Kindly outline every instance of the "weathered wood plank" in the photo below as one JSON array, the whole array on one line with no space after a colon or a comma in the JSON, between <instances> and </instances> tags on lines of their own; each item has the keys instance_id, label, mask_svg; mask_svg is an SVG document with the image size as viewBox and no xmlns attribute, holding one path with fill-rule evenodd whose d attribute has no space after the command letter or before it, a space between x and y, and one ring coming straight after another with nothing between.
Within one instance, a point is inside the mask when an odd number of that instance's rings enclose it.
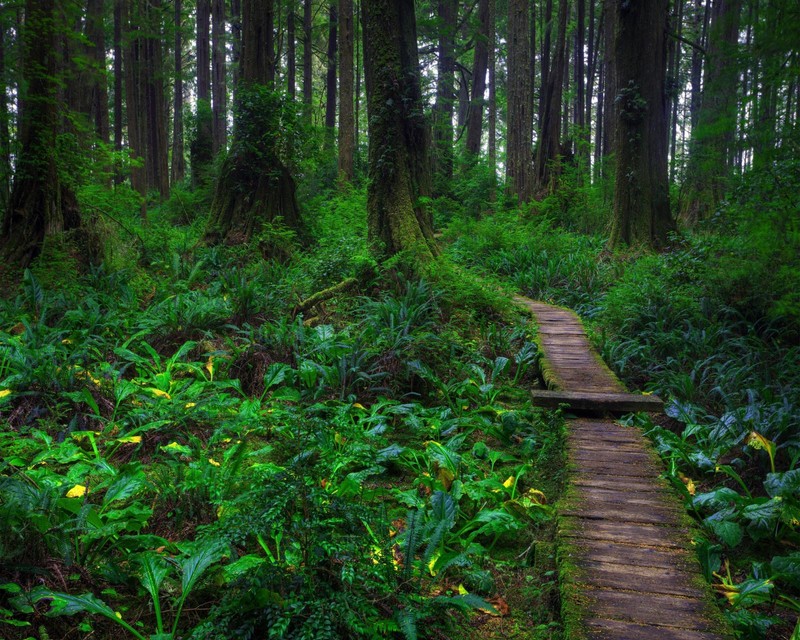
<instances>
[{"instance_id":1,"label":"weathered wood plank","mask_svg":"<svg viewBox=\"0 0 800 640\"><path fill-rule=\"evenodd\" d=\"M555 407L566 405L571 409L580 410L601 410L616 412L632 412L639 411L655 412L663 410L663 401L656 396L649 396L626 393L602 393L582 391L566 391L532 390L531 395L533 403L538 406Z\"/></svg>"},{"instance_id":2,"label":"weathered wood plank","mask_svg":"<svg viewBox=\"0 0 800 640\"><path fill-rule=\"evenodd\" d=\"M615 522L592 520L562 515L563 522L560 533L566 537L607 541L685 550L685 546L680 538L680 531L673 527L639 523Z\"/></svg>"},{"instance_id":3,"label":"weathered wood plank","mask_svg":"<svg viewBox=\"0 0 800 640\"><path fill-rule=\"evenodd\" d=\"M591 601L587 606L588 611L598 617L649 625L659 625L699 631L712 631L714 626L706 617L706 604L703 600L670 595L650 594L646 597L634 592L598 589L589 587L583 594Z\"/></svg>"},{"instance_id":4,"label":"weathered wood plank","mask_svg":"<svg viewBox=\"0 0 800 640\"><path fill-rule=\"evenodd\" d=\"M645 625L628 622L598 618L593 618L585 621L589 640L719 640L720 636L714 633L689 629L684 629L667 626Z\"/></svg>"}]
</instances>

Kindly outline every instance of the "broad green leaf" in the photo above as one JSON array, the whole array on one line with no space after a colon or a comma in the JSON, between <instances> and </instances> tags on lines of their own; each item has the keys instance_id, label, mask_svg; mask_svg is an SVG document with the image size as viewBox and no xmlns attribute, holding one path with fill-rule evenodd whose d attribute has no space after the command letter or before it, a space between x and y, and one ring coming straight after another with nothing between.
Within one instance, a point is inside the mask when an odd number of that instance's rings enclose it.
<instances>
[{"instance_id":1,"label":"broad green leaf","mask_svg":"<svg viewBox=\"0 0 800 640\"><path fill-rule=\"evenodd\" d=\"M781 504L780 498L772 498L767 501L754 503L747 506L741 512L742 517L751 521L751 526L761 530L766 530L770 529L776 525L780 519L782 505Z\"/></svg>"},{"instance_id":2,"label":"broad green leaf","mask_svg":"<svg viewBox=\"0 0 800 640\"><path fill-rule=\"evenodd\" d=\"M727 507L731 504L739 504L742 500L742 496L733 489L726 487L722 487L713 491L696 495L692 499L692 504L695 509L705 509L711 511L718 511L723 508Z\"/></svg>"},{"instance_id":3,"label":"broad green leaf","mask_svg":"<svg viewBox=\"0 0 800 640\"><path fill-rule=\"evenodd\" d=\"M48 598L51 602L51 607L47 614L48 616L71 615L84 611L96 615L100 615L121 625L140 640L148 640L127 623L110 607L104 602L90 593L79 595L74 595L44 589L35 591L34 603Z\"/></svg>"},{"instance_id":4,"label":"broad green leaf","mask_svg":"<svg viewBox=\"0 0 800 640\"><path fill-rule=\"evenodd\" d=\"M720 520L706 519L706 523L714 534L729 548L735 548L740 544L743 538L743 531L741 526L735 522L727 520Z\"/></svg>"},{"instance_id":5,"label":"broad green leaf","mask_svg":"<svg viewBox=\"0 0 800 640\"><path fill-rule=\"evenodd\" d=\"M153 604L157 627L159 634L163 634L163 623L160 600L160 588L169 571L169 567L164 559L156 553L152 552L146 552L138 557L141 570L139 576L140 582L149 593Z\"/></svg>"},{"instance_id":6,"label":"broad green leaf","mask_svg":"<svg viewBox=\"0 0 800 640\"><path fill-rule=\"evenodd\" d=\"M124 471L116 477L107 490L103 500L104 505L120 500L125 500L139 491L146 481L144 472L137 468L135 471Z\"/></svg>"},{"instance_id":7,"label":"broad green leaf","mask_svg":"<svg viewBox=\"0 0 800 640\"><path fill-rule=\"evenodd\" d=\"M764 488L770 497L790 497L800 495L800 469L795 469L782 473L769 473L764 483Z\"/></svg>"},{"instance_id":8,"label":"broad green leaf","mask_svg":"<svg viewBox=\"0 0 800 640\"><path fill-rule=\"evenodd\" d=\"M266 563L267 559L261 556L251 555L244 555L234 562L227 565L222 570L224 581L229 583L247 573L254 568L262 565Z\"/></svg>"},{"instance_id":9,"label":"broad green leaf","mask_svg":"<svg viewBox=\"0 0 800 640\"><path fill-rule=\"evenodd\" d=\"M182 574L181 579L182 594L188 594L199 579L209 566L220 559L223 554L223 547L218 543L213 541L211 542L204 542L190 547L191 550L190 555L179 562Z\"/></svg>"},{"instance_id":10,"label":"broad green leaf","mask_svg":"<svg viewBox=\"0 0 800 640\"><path fill-rule=\"evenodd\" d=\"M432 505L431 518L437 522L447 522L451 526L455 521L457 510L457 506L451 495L441 491L436 490L431 497L431 507Z\"/></svg>"},{"instance_id":11,"label":"broad green leaf","mask_svg":"<svg viewBox=\"0 0 800 640\"><path fill-rule=\"evenodd\" d=\"M773 557L771 564L772 570L782 578L796 587L800 587L800 552L795 552L787 556L779 556Z\"/></svg>"}]
</instances>

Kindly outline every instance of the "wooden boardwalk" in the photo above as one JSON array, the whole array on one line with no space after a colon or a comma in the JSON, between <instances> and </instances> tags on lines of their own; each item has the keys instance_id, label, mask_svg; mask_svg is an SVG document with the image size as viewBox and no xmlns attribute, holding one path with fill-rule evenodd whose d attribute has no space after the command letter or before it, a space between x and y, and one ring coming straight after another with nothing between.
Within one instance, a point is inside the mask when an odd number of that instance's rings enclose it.
<instances>
[{"instance_id":1,"label":"wooden boardwalk","mask_svg":"<svg viewBox=\"0 0 800 640\"><path fill-rule=\"evenodd\" d=\"M732 637L702 578L691 545L687 516L672 492L658 476L663 467L638 429L622 426L609 417L575 418L568 422L569 441L570 489L559 514L559 558L566 632L570 640L586 639L625 640L715 640ZM601 414L617 411L660 411L661 401L656 397L630 394L591 348L579 318L568 310L518 297L514 300L533 314L539 327L538 338L543 363L542 372L548 391L533 392L536 403Z\"/></svg>"}]
</instances>

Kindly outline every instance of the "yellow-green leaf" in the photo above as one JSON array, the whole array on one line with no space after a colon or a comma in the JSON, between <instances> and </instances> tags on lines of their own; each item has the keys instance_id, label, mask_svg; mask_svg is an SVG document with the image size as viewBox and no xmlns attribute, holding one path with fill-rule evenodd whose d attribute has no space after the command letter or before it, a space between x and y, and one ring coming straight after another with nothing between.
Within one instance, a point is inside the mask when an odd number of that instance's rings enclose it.
<instances>
[{"instance_id":1,"label":"yellow-green leaf","mask_svg":"<svg viewBox=\"0 0 800 640\"><path fill-rule=\"evenodd\" d=\"M87 488L83 485L76 485L67 492L66 497L70 498L83 497L87 492Z\"/></svg>"}]
</instances>

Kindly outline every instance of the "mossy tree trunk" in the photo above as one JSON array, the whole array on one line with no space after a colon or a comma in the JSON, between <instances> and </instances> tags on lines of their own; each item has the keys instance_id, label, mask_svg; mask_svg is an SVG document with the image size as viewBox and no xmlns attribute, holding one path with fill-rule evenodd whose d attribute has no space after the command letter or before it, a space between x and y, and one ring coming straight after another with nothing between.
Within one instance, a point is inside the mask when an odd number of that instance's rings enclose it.
<instances>
[{"instance_id":1,"label":"mossy tree trunk","mask_svg":"<svg viewBox=\"0 0 800 640\"><path fill-rule=\"evenodd\" d=\"M506 191L523 202L530 200L533 188L532 126L530 74L529 75L530 33L529 27L531 6L524 0L508 0L508 70L507 93L508 114L507 121L506 178Z\"/></svg>"},{"instance_id":2,"label":"mossy tree trunk","mask_svg":"<svg viewBox=\"0 0 800 640\"><path fill-rule=\"evenodd\" d=\"M455 37L457 13L457 5L455 0L438 0L439 39L438 46L436 99L433 109L433 154L434 190L437 195L449 194L453 175L453 112L456 96L454 87L455 73Z\"/></svg>"},{"instance_id":3,"label":"mossy tree trunk","mask_svg":"<svg viewBox=\"0 0 800 640\"><path fill-rule=\"evenodd\" d=\"M346 184L353 181L354 175L355 139L354 96L354 41L353 18L353 0L339 0L339 59L340 63L339 80L339 119L338 142L338 177L340 184Z\"/></svg>"},{"instance_id":4,"label":"mossy tree trunk","mask_svg":"<svg viewBox=\"0 0 800 640\"><path fill-rule=\"evenodd\" d=\"M640 3L609 3L612 40L608 49L612 56L616 89L614 104L614 151L616 158L616 175L613 219L610 245L614 247L626 244L658 248L666 244L668 233L675 228L669 206L667 155L667 102L665 90L666 63L665 30L667 18L667 0L653 0Z\"/></svg>"},{"instance_id":5,"label":"mossy tree trunk","mask_svg":"<svg viewBox=\"0 0 800 640\"><path fill-rule=\"evenodd\" d=\"M475 48L473 70L473 81L467 125L467 130L465 148L471 154L476 156L480 153L483 124L484 95L486 87L486 75L488 64L490 43L489 38L490 25L489 20L491 12L489 0L479 0L478 7L478 19L479 29L475 39Z\"/></svg>"},{"instance_id":6,"label":"mossy tree trunk","mask_svg":"<svg viewBox=\"0 0 800 640\"><path fill-rule=\"evenodd\" d=\"M429 128L423 112L414 7L414 0L364 0L362 8L365 72L369 121L368 237L374 252L385 257L403 251L412 251L420 261L430 259L437 253L431 213L420 203L420 198L430 196L431 190L428 149L429 145Z\"/></svg>"},{"instance_id":7,"label":"mossy tree trunk","mask_svg":"<svg viewBox=\"0 0 800 640\"><path fill-rule=\"evenodd\" d=\"M0 237L3 257L6 261L26 267L41 251L45 238L80 226L80 217L75 196L69 187L60 181L55 152L58 127L62 105L59 96L59 79L57 38L63 27L54 0L26 0L23 42L25 63L23 70L27 90L23 97L19 138L19 151L14 182Z\"/></svg>"},{"instance_id":8,"label":"mossy tree trunk","mask_svg":"<svg viewBox=\"0 0 800 640\"><path fill-rule=\"evenodd\" d=\"M556 191L562 153L560 135L562 104L566 58L566 37L569 8L567 0L560 0L558 12L558 30L555 50L552 55L551 65L543 91L540 134L537 146L534 175L535 189L541 198Z\"/></svg>"},{"instance_id":9,"label":"mossy tree trunk","mask_svg":"<svg viewBox=\"0 0 800 640\"><path fill-rule=\"evenodd\" d=\"M242 5L242 42L240 84L235 97L235 112L234 133L230 151L222 164L211 209L211 214L206 233L206 241L212 243L224 242L237 243L246 241L259 232L264 223L270 223L280 217L284 225L296 230L302 235L303 230L295 193L295 183L285 161L288 154L283 150L291 136L282 131L281 100L271 90L274 78L275 57L273 36L274 4L271 0L265 3L260 0L243 0Z\"/></svg>"}]
</instances>

